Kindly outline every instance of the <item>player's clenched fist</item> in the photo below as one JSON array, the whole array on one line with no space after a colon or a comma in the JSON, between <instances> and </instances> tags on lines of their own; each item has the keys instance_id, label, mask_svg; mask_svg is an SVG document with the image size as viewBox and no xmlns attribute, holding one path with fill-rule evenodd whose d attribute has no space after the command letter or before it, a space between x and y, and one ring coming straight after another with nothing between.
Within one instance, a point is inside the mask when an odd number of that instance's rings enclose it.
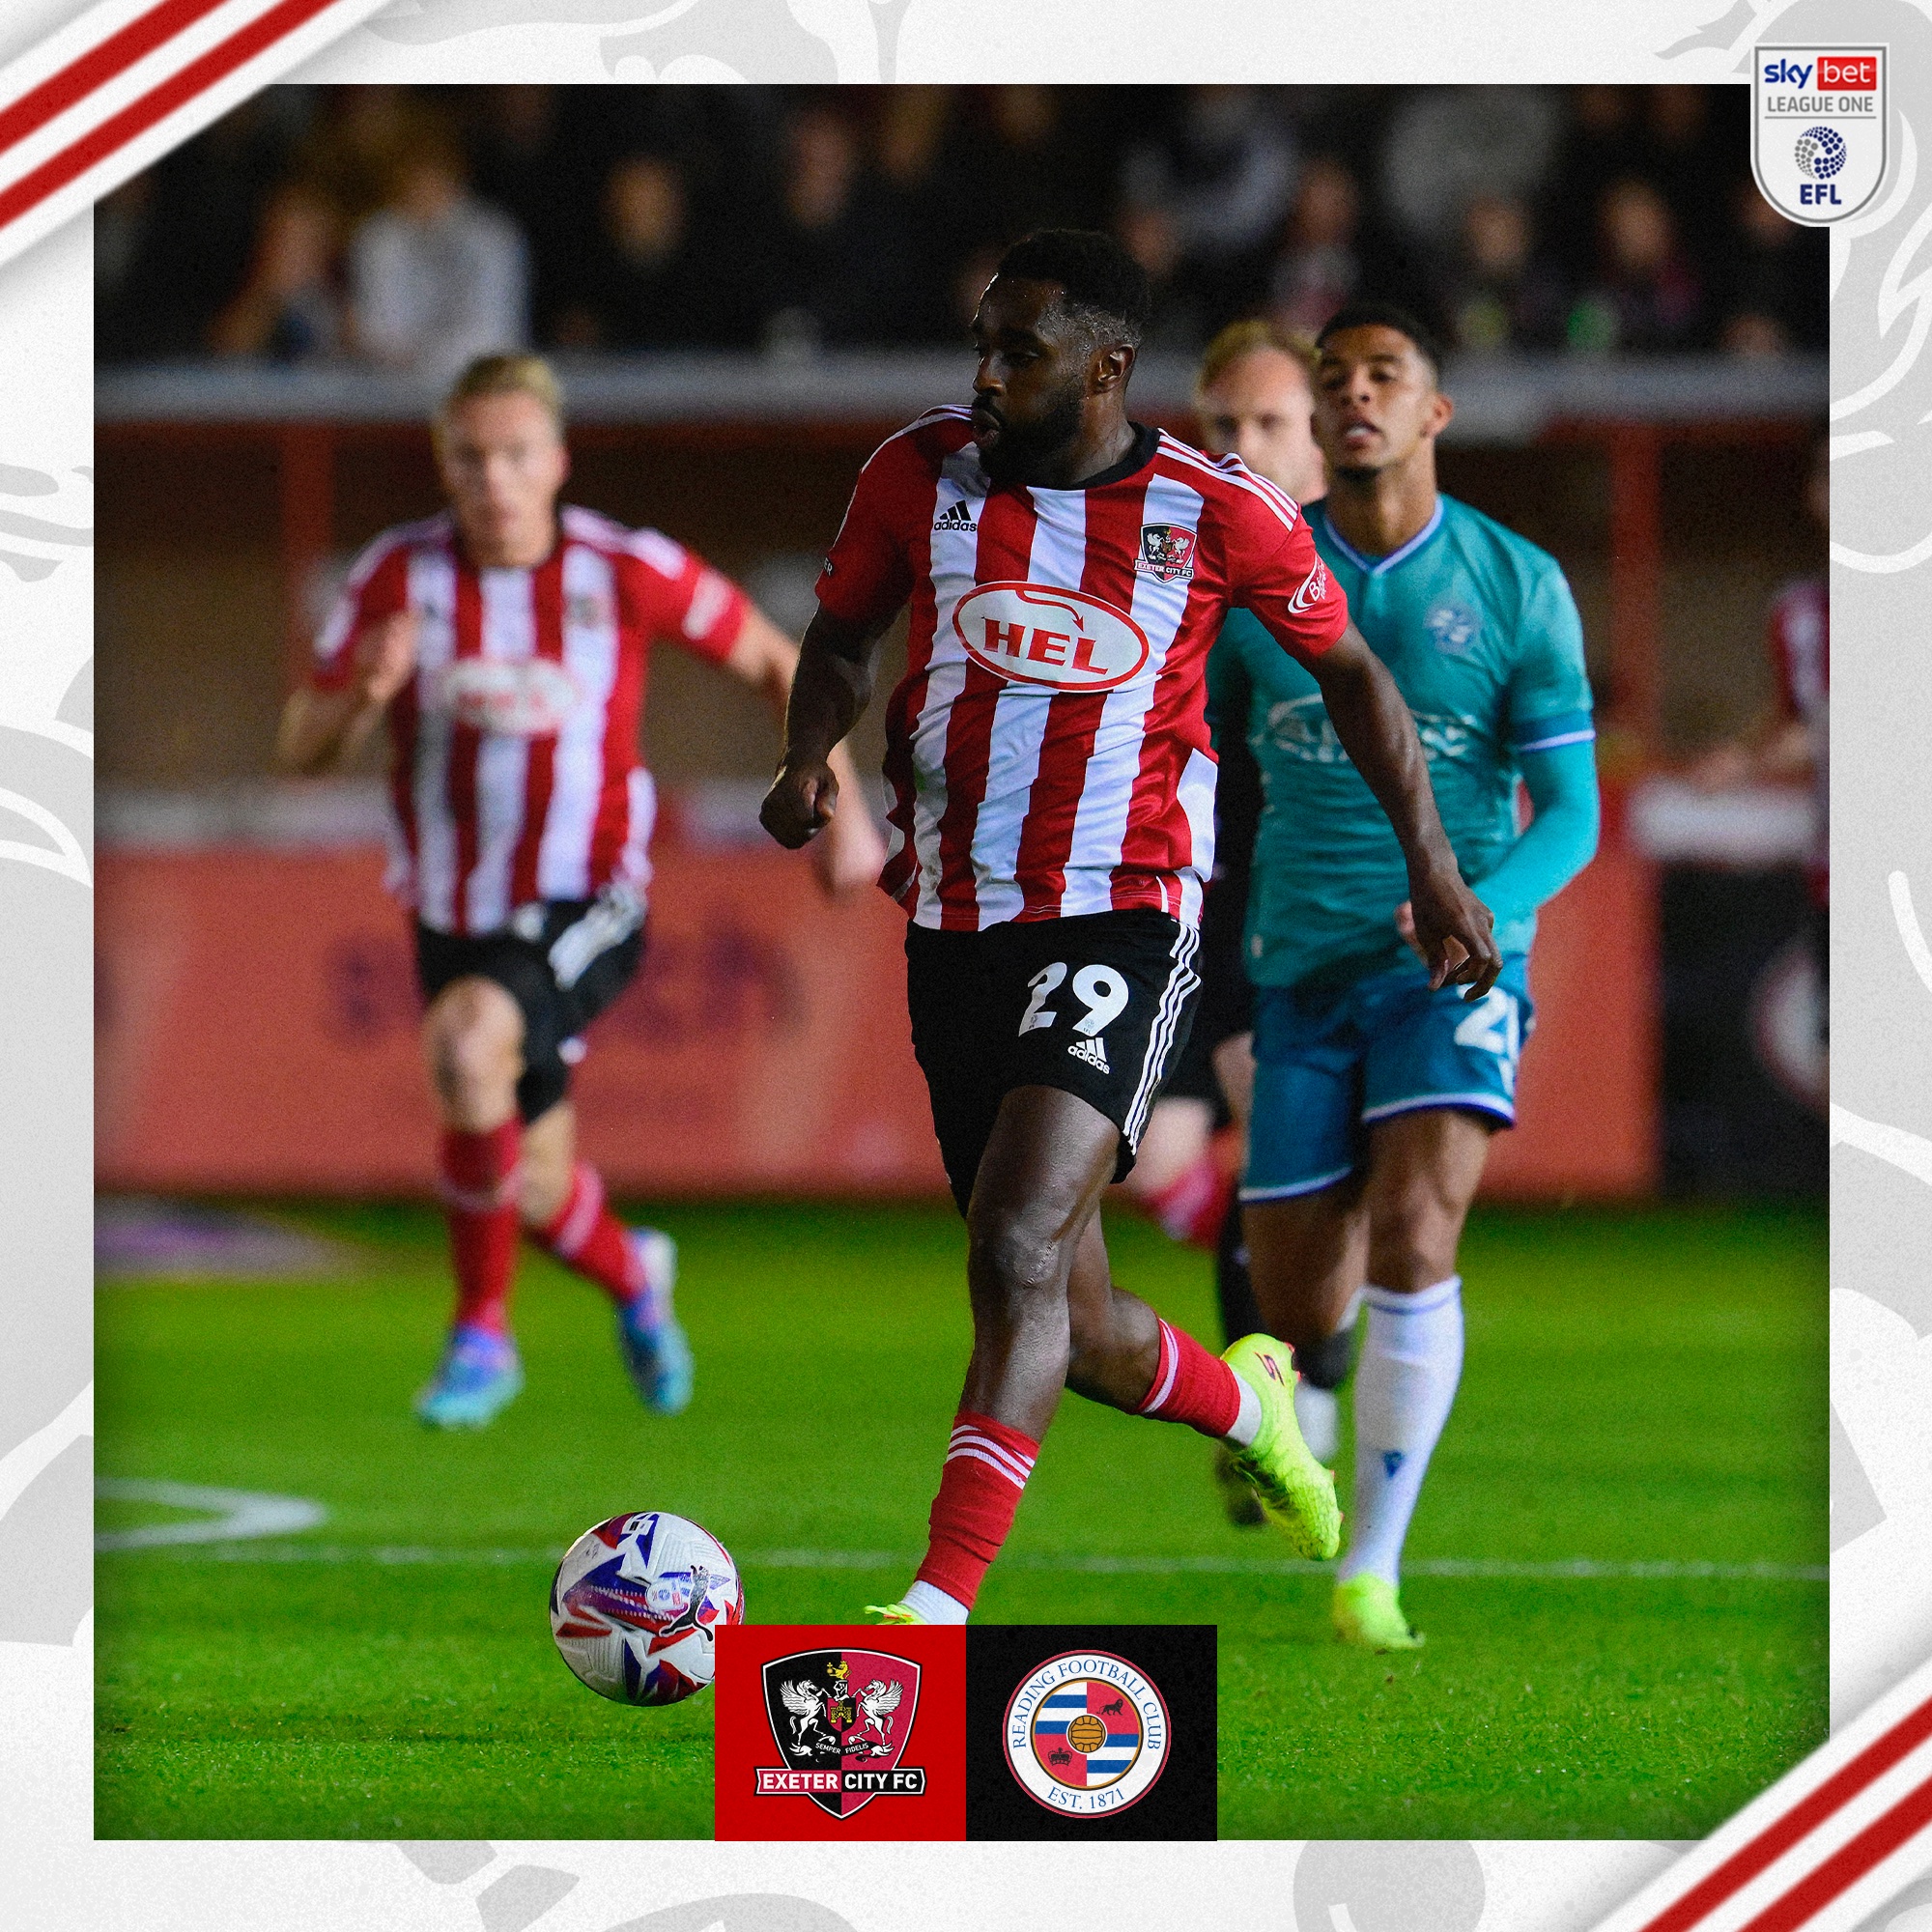
<instances>
[{"instance_id":1,"label":"player's clenched fist","mask_svg":"<svg viewBox=\"0 0 1932 1932\"><path fill-rule=\"evenodd\" d=\"M834 818L839 785L827 763L817 762L782 766L760 807L760 822L769 834L788 850L802 847Z\"/></svg>"},{"instance_id":2,"label":"player's clenched fist","mask_svg":"<svg viewBox=\"0 0 1932 1932\"><path fill-rule=\"evenodd\" d=\"M388 703L414 673L420 623L419 615L413 609L401 611L369 625L356 644L355 658L357 685L365 700L380 705Z\"/></svg>"}]
</instances>

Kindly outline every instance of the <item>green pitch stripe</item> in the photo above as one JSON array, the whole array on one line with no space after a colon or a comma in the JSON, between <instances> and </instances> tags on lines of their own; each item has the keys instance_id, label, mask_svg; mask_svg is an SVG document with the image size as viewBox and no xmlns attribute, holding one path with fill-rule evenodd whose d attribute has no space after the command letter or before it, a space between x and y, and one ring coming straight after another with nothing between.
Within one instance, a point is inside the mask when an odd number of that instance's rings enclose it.
<instances>
[{"instance_id":1,"label":"green pitch stripe","mask_svg":"<svg viewBox=\"0 0 1932 1932\"><path fill-rule=\"evenodd\" d=\"M1829 1579L1827 1566L1680 1560L1613 1561L1583 1558L1533 1561L1476 1558L1426 1558L1404 1564L1404 1575L1449 1578L1581 1579L1675 1581L1701 1579L1821 1582ZM167 1561L184 1562L413 1565L555 1565L563 1549L276 1543L209 1545L170 1551ZM1170 1576L1192 1574L1276 1576L1330 1574L1329 1565L1304 1560L1206 1556L1151 1557L1009 1552L1000 1559L1002 1569L1066 1574ZM743 1553L738 1559L743 1570L893 1571L916 1566L920 1552L780 1549Z\"/></svg>"}]
</instances>

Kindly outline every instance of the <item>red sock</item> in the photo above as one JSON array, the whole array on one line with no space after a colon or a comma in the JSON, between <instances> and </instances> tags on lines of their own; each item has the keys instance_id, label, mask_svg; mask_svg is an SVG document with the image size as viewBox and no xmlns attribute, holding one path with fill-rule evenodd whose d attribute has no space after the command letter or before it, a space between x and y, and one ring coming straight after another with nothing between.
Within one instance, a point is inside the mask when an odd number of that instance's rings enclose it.
<instances>
[{"instance_id":1,"label":"red sock","mask_svg":"<svg viewBox=\"0 0 1932 1932\"><path fill-rule=\"evenodd\" d=\"M604 1289L613 1301L625 1305L644 1288L642 1272L627 1230L610 1209L601 1178L588 1163L579 1161L574 1170L571 1187L562 1208L553 1221L529 1231L533 1239L562 1264Z\"/></svg>"},{"instance_id":2,"label":"red sock","mask_svg":"<svg viewBox=\"0 0 1932 1932\"><path fill-rule=\"evenodd\" d=\"M1181 1423L1216 1439L1224 1438L1236 1423L1241 1406L1240 1384L1233 1370L1185 1332L1174 1328L1165 1320L1159 1321L1160 1356L1153 1381L1138 1412L1158 1419Z\"/></svg>"},{"instance_id":3,"label":"red sock","mask_svg":"<svg viewBox=\"0 0 1932 1932\"><path fill-rule=\"evenodd\" d=\"M495 1130L477 1133L444 1129L440 1149L440 1188L449 1228L457 1290L455 1324L507 1334L507 1305L518 1241L517 1172L522 1124L515 1116Z\"/></svg>"},{"instance_id":4,"label":"red sock","mask_svg":"<svg viewBox=\"0 0 1932 1932\"><path fill-rule=\"evenodd\" d=\"M1145 1198L1148 1210L1171 1238L1210 1251L1217 1247L1223 1223L1235 1197L1235 1177L1211 1149L1159 1191Z\"/></svg>"},{"instance_id":5,"label":"red sock","mask_svg":"<svg viewBox=\"0 0 1932 1932\"><path fill-rule=\"evenodd\" d=\"M1008 1535L1038 1448L1037 1440L987 1416L961 1409L956 1416L939 1490L930 1514L928 1549L917 1577L971 1608L984 1576Z\"/></svg>"}]
</instances>

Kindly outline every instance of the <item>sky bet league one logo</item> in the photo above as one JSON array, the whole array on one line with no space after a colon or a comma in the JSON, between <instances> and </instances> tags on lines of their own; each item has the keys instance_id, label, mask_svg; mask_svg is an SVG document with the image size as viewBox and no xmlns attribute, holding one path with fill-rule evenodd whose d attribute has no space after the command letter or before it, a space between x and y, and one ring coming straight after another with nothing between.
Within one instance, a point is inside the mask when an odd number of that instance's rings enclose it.
<instances>
[{"instance_id":1,"label":"sky bet league one logo","mask_svg":"<svg viewBox=\"0 0 1932 1932\"><path fill-rule=\"evenodd\" d=\"M1887 159L1887 46L1831 47L1806 45L1758 45L1754 55L1752 164L1758 186L1773 206L1795 222L1822 226L1852 214L1871 202L1885 178Z\"/></svg>"}]
</instances>

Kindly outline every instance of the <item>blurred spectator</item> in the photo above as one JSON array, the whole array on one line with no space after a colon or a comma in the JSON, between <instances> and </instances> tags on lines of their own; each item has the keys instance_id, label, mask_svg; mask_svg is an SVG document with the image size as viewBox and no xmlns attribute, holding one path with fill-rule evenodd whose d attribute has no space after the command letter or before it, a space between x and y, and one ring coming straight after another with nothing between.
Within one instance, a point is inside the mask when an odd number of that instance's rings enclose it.
<instances>
[{"instance_id":1,"label":"blurred spectator","mask_svg":"<svg viewBox=\"0 0 1932 1932\"><path fill-rule=\"evenodd\" d=\"M1566 330L1571 347L1588 352L1686 350L1696 346L1702 304L1698 278L1680 246L1673 217L1661 193L1649 182L1627 177L1605 188L1597 218L1599 258L1596 277L1572 309Z\"/></svg>"},{"instance_id":2,"label":"blurred spectator","mask_svg":"<svg viewBox=\"0 0 1932 1932\"><path fill-rule=\"evenodd\" d=\"M554 335L562 347L627 350L686 347L727 340L731 332L724 311L724 291L700 260L692 237L687 193L680 170L665 157L639 155L621 160L611 173L604 191L601 243L581 277L581 298L559 316Z\"/></svg>"},{"instance_id":3,"label":"blurred spectator","mask_svg":"<svg viewBox=\"0 0 1932 1932\"><path fill-rule=\"evenodd\" d=\"M1824 230L1802 227L1783 218L1747 177L1740 182L1734 197L1735 236L1724 283L1719 347L1734 355L1775 355L1802 351L1824 351L1829 345L1828 239Z\"/></svg>"},{"instance_id":4,"label":"blurred spectator","mask_svg":"<svg viewBox=\"0 0 1932 1932\"><path fill-rule=\"evenodd\" d=\"M819 101L800 108L786 129L786 174L778 224L764 246L762 264L764 341L771 350L807 353L819 347L897 340L911 291L913 245L910 231L863 174L859 141L852 124L838 108Z\"/></svg>"},{"instance_id":5,"label":"blurred spectator","mask_svg":"<svg viewBox=\"0 0 1932 1932\"><path fill-rule=\"evenodd\" d=\"M972 237L959 185L962 178L954 137L954 90L935 85L886 88L876 135L877 193L887 233L903 254L902 332L908 340L956 340L958 334L949 279ZM976 186L975 205L982 197Z\"/></svg>"},{"instance_id":6,"label":"blurred spectator","mask_svg":"<svg viewBox=\"0 0 1932 1932\"><path fill-rule=\"evenodd\" d=\"M1450 250L1469 202L1479 193L1531 201L1542 191L1555 153L1560 123L1560 103L1550 91L1532 87L1416 88L1398 109L1390 124L1381 179L1390 213L1409 238L1438 256Z\"/></svg>"},{"instance_id":7,"label":"blurred spectator","mask_svg":"<svg viewBox=\"0 0 1932 1932\"><path fill-rule=\"evenodd\" d=\"M968 133L960 171L969 187L975 244L999 251L1038 227L1094 226L1112 185L1107 174L1108 146L1093 128L1077 126L1074 106L1090 90L1076 90L1070 102L1067 90L1034 84L1009 84L985 90L981 115Z\"/></svg>"},{"instance_id":8,"label":"blurred spectator","mask_svg":"<svg viewBox=\"0 0 1932 1932\"><path fill-rule=\"evenodd\" d=\"M1562 346L1566 294L1555 269L1537 255L1530 209L1519 198L1482 192L1469 202L1463 220L1460 250L1441 302L1455 346L1474 353L1548 349Z\"/></svg>"},{"instance_id":9,"label":"blurred spectator","mask_svg":"<svg viewBox=\"0 0 1932 1932\"><path fill-rule=\"evenodd\" d=\"M353 226L382 207L389 198L397 166L409 151L430 136L435 125L421 98L406 87L395 85L361 85L322 89L323 112L299 151L297 172L324 191Z\"/></svg>"},{"instance_id":10,"label":"blurred spectator","mask_svg":"<svg viewBox=\"0 0 1932 1932\"><path fill-rule=\"evenodd\" d=\"M1353 174L1339 160L1324 156L1312 160L1302 172L1289 219L1285 248L1272 270L1267 298L1269 314L1283 328L1313 336L1357 288L1363 275L1357 242L1361 195Z\"/></svg>"},{"instance_id":11,"label":"blurred spectator","mask_svg":"<svg viewBox=\"0 0 1932 1932\"><path fill-rule=\"evenodd\" d=\"M264 357L286 363L335 356L344 347L344 306L340 285L342 227L338 210L313 186L292 182L274 191L263 213L249 269L242 289L213 322L208 343L218 355Z\"/></svg>"},{"instance_id":12,"label":"blurred spectator","mask_svg":"<svg viewBox=\"0 0 1932 1932\"><path fill-rule=\"evenodd\" d=\"M526 242L513 221L469 194L464 160L452 142L428 135L418 137L395 161L387 202L358 227L350 245L354 329L356 347L380 363L443 381L477 355L524 347L527 339Z\"/></svg>"},{"instance_id":13,"label":"blurred spectator","mask_svg":"<svg viewBox=\"0 0 1932 1932\"><path fill-rule=\"evenodd\" d=\"M1597 84L1571 88L1567 95L1568 124L1557 152L1548 193L1542 198L1547 229L1573 285L1588 278L1595 269L1595 229L1598 210L1607 187L1639 163L1641 143L1636 98L1643 90Z\"/></svg>"},{"instance_id":14,"label":"blurred spectator","mask_svg":"<svg viewBox=\"0 0 1932 1932\"><path fill-rule=\"evenodd\" d=\"M1264 90L1215 84L1187 88L1173 125L1162 136L1131 144L1123 156L1121 183L1122 238L1151 270L1161 262L1183 273L1195 295L1211 311L1242 306L1252 298L1254 281L1290 205L1296 175L1295 146Z\"/></svg>"}]
</instances>

